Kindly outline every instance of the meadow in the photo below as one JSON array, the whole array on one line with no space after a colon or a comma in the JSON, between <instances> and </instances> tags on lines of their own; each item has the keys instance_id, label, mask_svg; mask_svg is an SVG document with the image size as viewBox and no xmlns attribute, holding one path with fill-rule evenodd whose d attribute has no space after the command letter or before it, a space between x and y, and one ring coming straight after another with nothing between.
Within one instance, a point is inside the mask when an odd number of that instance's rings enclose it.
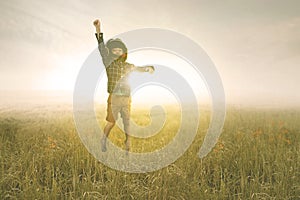
<instances>
[{"instance_id":1,"label":"meadow","mask_svg":"<svg viewBox=\"0 0 300 200\"><path fill-rule=\"evenodd\" d=\"M0 112L0 199L147 199L151 200L160 199L287 199L293 200L300 199L300 170L299 166L300 150L300 109L244 108L232 106L227 107L226 119L222 134L213 150L204 159L199 159L197 154L202 143L208 127L210 118L210 108L202 108L197 136L190 148L177 161L158 171L136 174L117 171L106 166L95 159L87 150L82 143L76 131L71 106L64 105L46 106L41 105L24 108L11 108L1 107ZM157 148L162 147L171 140L178 126L178 116L170 110L165 126L159 134L148 139L134 139L132 143L132 151L141 152L153 151ZM133 110L132 117L138 124L142 125L150 122L146 111L141 108ZM124 136L119 128L115 128L110 137L115 144L121 146ZM104 126L105 112L96 112L100 127ZM104 110L100 105L96 110Z\"/></svg>"}]
</instances>

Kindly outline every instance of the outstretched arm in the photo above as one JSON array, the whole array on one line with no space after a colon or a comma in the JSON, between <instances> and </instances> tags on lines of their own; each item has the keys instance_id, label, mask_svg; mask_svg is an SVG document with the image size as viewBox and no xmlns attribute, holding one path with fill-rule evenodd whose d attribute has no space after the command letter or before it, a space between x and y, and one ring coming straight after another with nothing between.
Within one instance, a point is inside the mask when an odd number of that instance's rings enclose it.
<instances>
[{"instance_id":1,"label":"outstretched arm","mask_svg":"<svg viewBox=\"0 0 300 200\"><path fill-rule=\"evenodd\" d=\"M96 19L93 23L96 29L96 33L95 33L98 43L98 48L102 57L103 61L106 67L106 62L107 64L109 62L108 58L109 54L108 48L105 46L103 38L103 33L101 32L100 21L99 19Z\"/></svg>"},{"instance_id":2,"label":"outstretched arm","mask_svg":"<svg viewBox=\"0 0 300 200\"><path fill-rule=\"evenodd\" d=\"M134 69L134 71L143 72L148 72L152 74L155 70L154 66L140 66L142 67L138 66L135 66Z\"/></svg>"}]
</instances>

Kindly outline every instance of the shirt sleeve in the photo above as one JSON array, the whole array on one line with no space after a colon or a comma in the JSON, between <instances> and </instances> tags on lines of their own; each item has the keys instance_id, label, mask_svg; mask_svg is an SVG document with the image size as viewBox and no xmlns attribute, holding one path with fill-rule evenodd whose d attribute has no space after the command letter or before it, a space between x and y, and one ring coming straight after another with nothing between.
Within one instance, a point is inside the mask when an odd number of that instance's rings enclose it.
<instances>
[{"instance_id":1,"label":"shirt sleeve","mask_svg":"<svg viewBox=\"0 0 300 200\"><path fill-rule=\"evenodd\" d=\"M108 67L110 61L109 60L109 51L107 47L105 46L103 37L103 33L95 33L96 38L98 42L98 49L102 58L103 62L106 68L107 67Z\"/></svg>"},{"instance_id":2,"label":"shirt sleeve","mask_svg":"<svg viewBox=\"0 0 300 200\"><path fill-rule=\"evenodd\" d=\"M131 70L131 71L144 72L148 72L148 66L136 66L132 64L130 65L132 65Z\"/></svg>"}]
</instances>

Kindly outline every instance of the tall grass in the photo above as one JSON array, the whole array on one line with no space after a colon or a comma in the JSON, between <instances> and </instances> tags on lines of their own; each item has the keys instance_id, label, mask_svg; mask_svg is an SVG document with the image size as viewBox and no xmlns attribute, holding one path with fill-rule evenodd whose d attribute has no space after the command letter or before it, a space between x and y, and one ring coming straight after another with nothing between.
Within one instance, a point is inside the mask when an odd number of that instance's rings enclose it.
<instances>
[{"instance_id":1,"label":"tall grass","mask_svg":"<svg viewBox=\"0 0 300 200\"><path fill-rule=\"evenodd\" d=\"M81 142L76 131L71 110L62 108L58 109L48 109L43 107L24 111L2 110L0 116L0 199L292 199L300 199L299 143L300 139L300 111L295 110L263 109L237 109L233 107L228 109L223 132L216 146L208 156L201 160L196 156L209 124L210 115L209 111L203 111L200 119L200 125L196 139L185 154L174 163L160 170L151 173L133 174L113 170L97 161L85 148ZM146 152L165 145L172 137L178 124L175 113L170 112L166 126L159 135L153 137L148 140L134 139L132 144L134 152ZM134 111L132 116L138 124L143 124L149 120L144 110ZM110 137L114 143L121 146L124 135L115 127ZM100 112L97 116L101 127L103 127L105 114Z\"/></svg>"}]
</instances>

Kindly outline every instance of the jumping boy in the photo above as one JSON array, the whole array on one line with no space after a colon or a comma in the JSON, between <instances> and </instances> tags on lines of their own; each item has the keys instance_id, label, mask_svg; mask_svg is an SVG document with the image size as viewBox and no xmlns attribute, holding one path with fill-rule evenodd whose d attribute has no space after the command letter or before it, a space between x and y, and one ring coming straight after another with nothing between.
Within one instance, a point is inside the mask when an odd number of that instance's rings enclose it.
<instances>
[{"instance_id":1,"label":"jumping boy","mask_svg":"<svg viewBox=\"0 0 300 200\"><path fill-rule=\"evenodd\" d=\"M128 152L130 148L130 112L131 100L130 87L128 81L128 77L129 73L133 71L145 72L154 73L154 67L150 66L138 67L130 63L126 62L127 56L127 47L119 38L113 39L108 40L106 44L104 44L103 39L103 34L100 29L100 20L96 19L93 23L96 28L96 33L95 33L98 43L98 48L102 57L102 61L106 69L106 73L108 78L107 89L109 96L107 102L107 114L106 119L107 123L104 129L104 133L103 137L101 141L101 148L104 153L106 150L106 142L108 137L111 130L114 126L118 116L118 113L120 113L123 121L125 136L126 136L125 143L126 151Z\"/></svg>"}]
</instances>

